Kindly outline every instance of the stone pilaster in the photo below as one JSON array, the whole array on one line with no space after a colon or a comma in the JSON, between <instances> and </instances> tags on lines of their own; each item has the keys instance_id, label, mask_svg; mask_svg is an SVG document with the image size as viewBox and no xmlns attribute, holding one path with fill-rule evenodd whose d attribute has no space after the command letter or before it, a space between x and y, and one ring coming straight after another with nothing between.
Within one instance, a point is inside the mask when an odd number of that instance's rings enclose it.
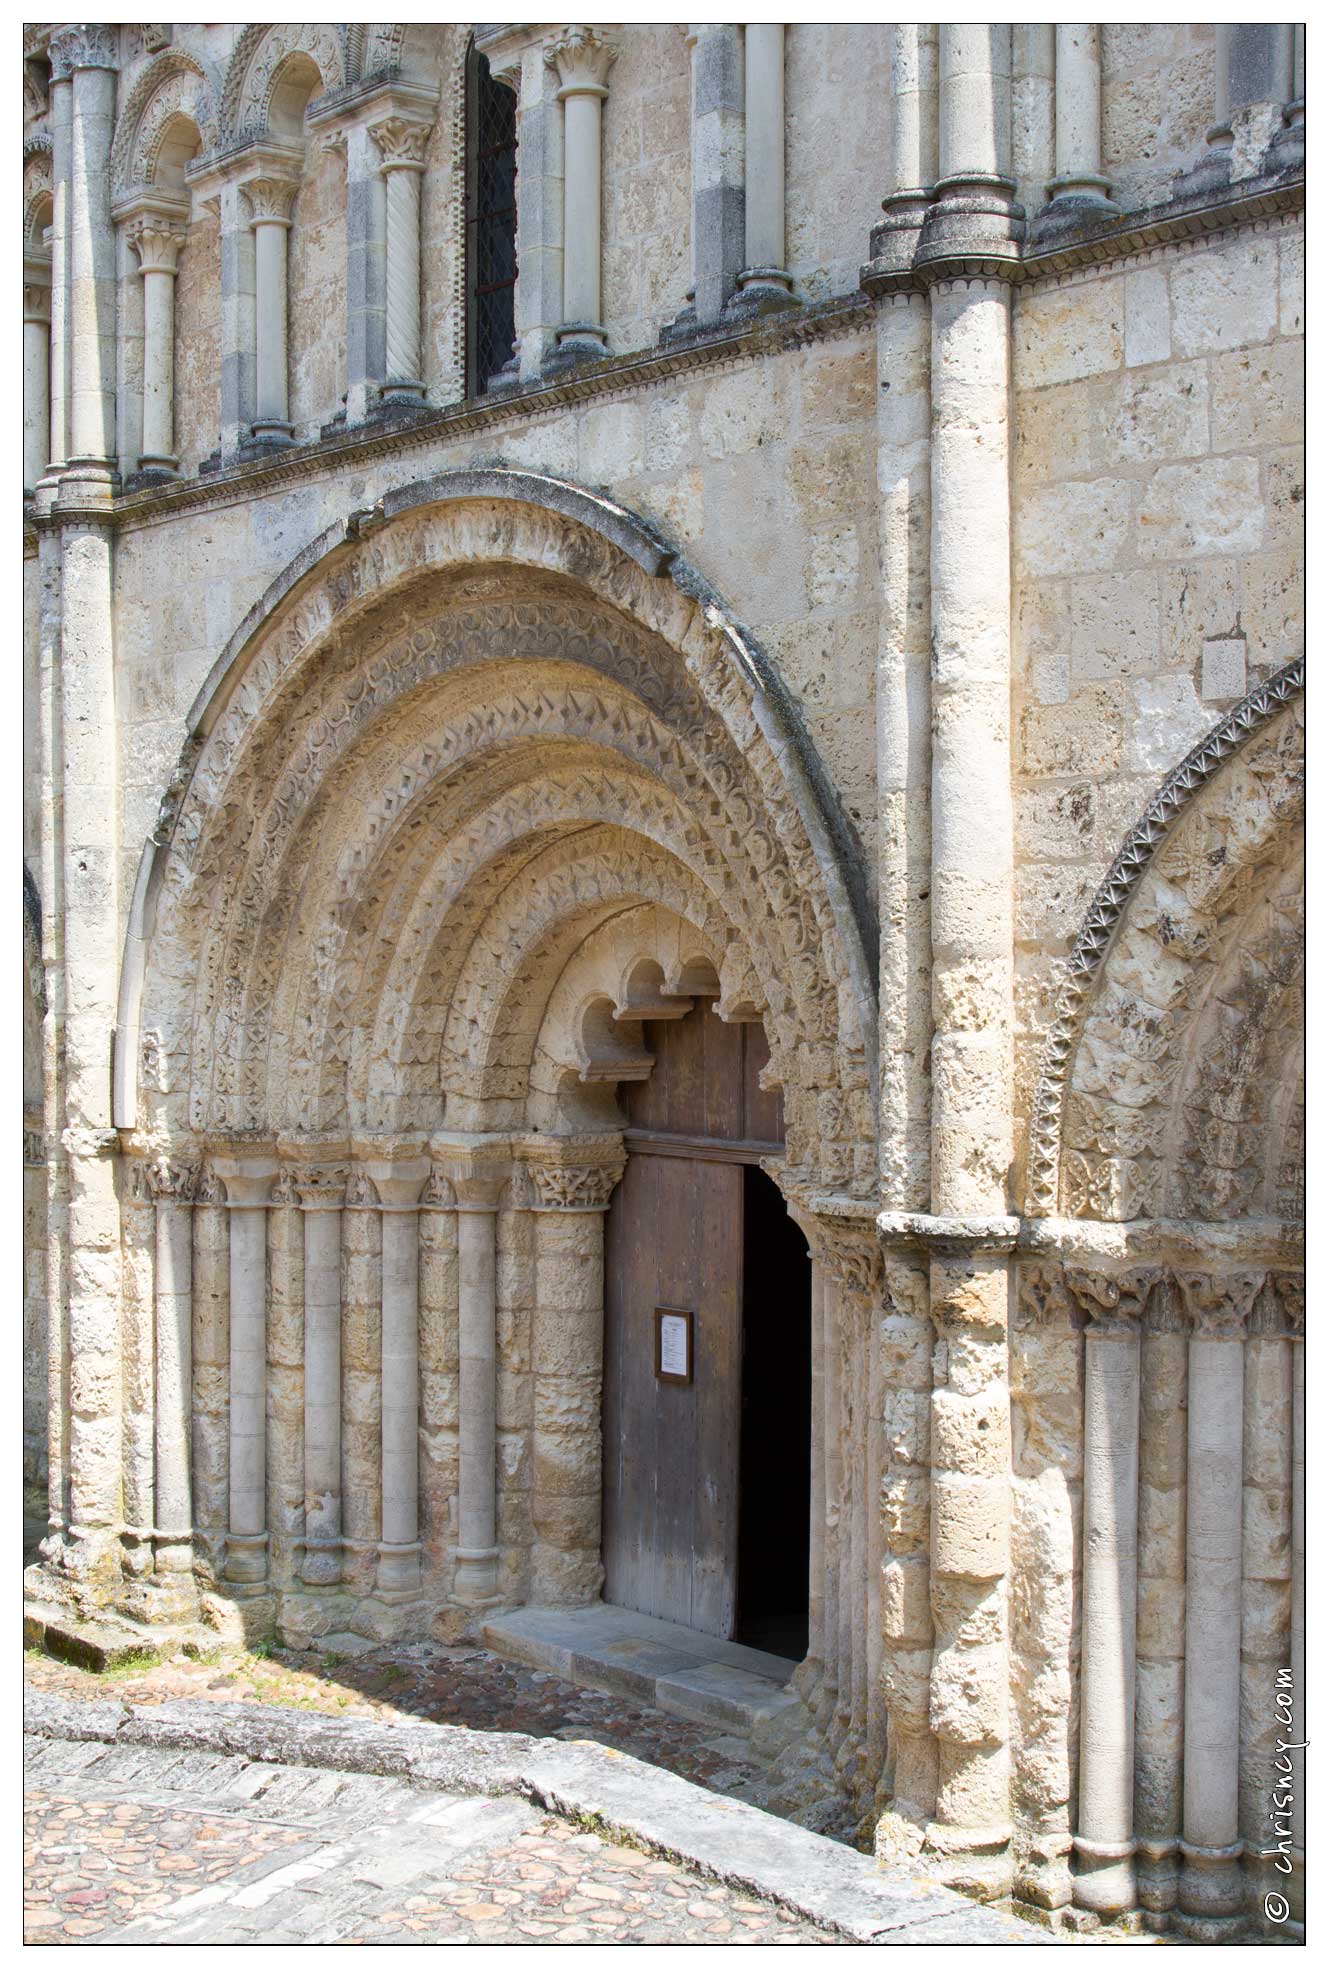
<instances>
[{"instance_id":1,"label":"stone pilaster","mask_svg":"<svg viewBox=\"0 0 1329 1969\"><path fill-rule=\"evenodd\" d=\"M690 25L686 38L690 53L691 167L691 285L685 306L663 333L665 342L718 323L736 289L745 254L743 53L739 29L733 24L707 23Z\"/></svg>"},{"instance_id":2,"label":"stone pilaster","mask_svg":"<svg viewBox=\"0 0 1329 1969\"><path fill-rule=\"evenodd\" d=\"M1186 1601L1187 1337L1176 1288L1169 1280L1154 1293L1146 1305L1141 1341L1140 1487L1137 1573L1135 1791L1136 1886L1138 1901L1150 1925L1163 1926L1176 1906L1182 1824Z\"/></svg>"},{"instance_id":3,"label":"stone pilaster","mask_svg":"<svg viewBox=\"0 0 1329 1969\"><path fill-rule=\"evenodd\" d=\"M1043 242L1066 228L1115 218L1121 209L1110 200L1111 183L1101 172L1101 106L1100 29L1096 24L1057 24L1055 31L1055 174L1045 186L1049 203L1038 216L1031 237Z\"/></svg>"},{"instance_id":4,"label":"stone pilaster","mask_svg":"<svg viewBox=\"0 0 1329 1969\"><path fill-rule=\"evenodd\" d=\"M910 267L934 189L938 170L937 143L938 30L934 24L897 24L890 28L892 111L888 190L881 203L885 218L874 228L870 248L873 268L882 272L897 272Z\"/></svg>"},{"instance_id":5,"label":"stone pilaster","mask_svg":"<svg viewBox=\"0 0 1329 1969\"><path fill-rule=\"evenodd\" d=\"M345 1196L342 1228L341 1359L342 1580L352 1599L366 1600L374 1593L381 1531L382 1413L382 1219L376 1189L357 1158L351 1165Z\"/></svg>"},{"instance_id":6,"label":"stone pilaster","mask_svg":"<svg viewBox=\"0 0 1329 1969\"><path fill-rule=\"evenodd\" d=\"M48 106L48 124L52 141L52 222L49 230L51 267L50 408L48 461L41 476L39 503L48 507L56 494L59 475L68 459L70 366L69 240L72 118L72 68L69 56L70 45L62 35L53 36L49 49L51 79Z\"/></svg>"}]
</instances>

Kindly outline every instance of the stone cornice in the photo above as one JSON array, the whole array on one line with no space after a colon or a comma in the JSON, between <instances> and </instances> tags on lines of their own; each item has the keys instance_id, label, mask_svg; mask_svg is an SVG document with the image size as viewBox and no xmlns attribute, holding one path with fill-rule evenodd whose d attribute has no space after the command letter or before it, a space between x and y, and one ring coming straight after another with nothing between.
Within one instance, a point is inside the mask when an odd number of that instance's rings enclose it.
<instances>
[{"instance_id":1,"label":"stone cornice","mask_svg":"<svg viewBox=\"0 0 1329 1969\"><path fill-rule=\"evenodd\" d=\"M1050 1258L1088 1267L1105 1261L1128 1264L1155 1263L1195 1269L1211 1266L1264 1265L1273 1268L1294 1268L1304 1263L1304 1226L1266 1217L1217 1221L1193 1219L1144 1219L1115 1223L1084 1219L1027 1217L1021 1220L1016 1249L1022 1259Z\"/></svg>"},{"instance_id":2,"label":"stone cornice","mask_svg":"<svg viewBox=\"0 0 1329 1969\"><path fill-rule=\"evenodd\" d=\"M125 528L154 523L178 512L209 509L243 501L393 455L408 457L430 446L493 429L496 435L540 414L700 370L735 365L787 348L796 348L844 334L865 332L871 325L871 308L864 296L856 293L804 307L789 309L736 330L725 327L666 350L648 349L579 365L576 371L491 397L423 410L407 424L386 428L373 422L312 443L283 449L279 458L237 464L206 477L122 496L115 505L116 524ZM226 174L230 175L247 160L227 159Z\"/></svg>"},{"instance_id":3,"label":"stone cornice","mask_svg":"<svg viewBox=\"0 0 1329 1969\"><path fill-rule=\"evenodd\" d=\"M941 1257L985 1253L1009 1252L1015 1248L1021 1226L1019 1218L1011 1216L962 1217L900 1212L881 1212L876 1219L876 1228L883 1244L889 1249L916 1248Z\"/></svg>"}]
</instances>

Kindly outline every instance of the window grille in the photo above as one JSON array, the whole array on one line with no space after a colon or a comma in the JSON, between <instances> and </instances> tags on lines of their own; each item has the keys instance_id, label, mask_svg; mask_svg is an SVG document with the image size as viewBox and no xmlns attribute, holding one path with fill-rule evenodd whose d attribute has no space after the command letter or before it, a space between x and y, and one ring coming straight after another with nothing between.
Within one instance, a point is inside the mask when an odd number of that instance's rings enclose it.
<instances>
[{"instance_id":1,"label":"window grille","mask_svg":"<svg viewBox=\"0 0 1329 1969\"><path fill-rule=\"evenodd\" d=\"M483 394L513 358L515 333L517 133L515 93L492 78L487 60L472 44L468 55L467 94L467 382L470 395Z\"/></svg>"}]
</instances>

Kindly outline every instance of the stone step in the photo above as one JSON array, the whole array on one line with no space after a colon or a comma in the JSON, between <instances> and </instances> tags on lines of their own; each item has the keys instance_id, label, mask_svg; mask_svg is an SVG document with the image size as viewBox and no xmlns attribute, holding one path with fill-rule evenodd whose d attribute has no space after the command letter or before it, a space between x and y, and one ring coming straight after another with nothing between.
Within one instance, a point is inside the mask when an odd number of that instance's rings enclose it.
<instances>
[{"instance_id":1,"label":"stone step","mask_svg":"<svg viewBox=\"0 0 1329 1969\"><path fill-rule=\"evenodd\" d=\"M497 1653L528 1666L544 1669L574 1683L654 1707L687 1720L748 1734L796 1707L798 1698L785 1687L794 1669L789 1660L624 1609L602 1604L580 1609L521 1608L486 1621L482 1638Z\"/></svg>"}]
</instances>

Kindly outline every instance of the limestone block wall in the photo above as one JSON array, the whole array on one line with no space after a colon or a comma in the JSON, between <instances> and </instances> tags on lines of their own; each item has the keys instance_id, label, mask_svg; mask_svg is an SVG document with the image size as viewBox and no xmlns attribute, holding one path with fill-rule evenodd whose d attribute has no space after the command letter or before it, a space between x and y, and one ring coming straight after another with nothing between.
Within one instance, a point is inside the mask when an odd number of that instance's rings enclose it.
<instances>
[{"instance_id":1,"label":"limestone block wall","mask_svg":"<svg viewBox=\"0 0 1329 1969\"><path fill-rule=\"evenodd\" d=\"M214 213L194 209L176 277L176 351L174 409L175 440L182 474L192 477L217 446L221 412L220 365L222 300L221 287L220 238Z\"/></svg>"},{"instance_id":2,"label":"limestone block wall","mask_svg":"<svg viewBox=\"0 0 1329 1969\"><path fill-rule=\"evenodd\" d=\"M610 72L603 121L603 311L611 350L627 350L655 346L662 327L678 313L690 283L690 58L683 27L670 24L647 24L616 39L619 51Z\"/></svg>"},{"instance_id":3,"label":"limestone block wall","mask_svg":"<svg viewBox=\"0 0 1329 1969\"><path fill-rule=\"evenodd\" d=\"M790 24L785 33L786 100L787 264L798 294L812 300L855 291L866 238L879 215L893 111L889 79L888 29L877 22L825 22Z\"/></svg>"},{"instance_id":4,"label":"limestone block wall","mask_svg":"<svg viewBox=\"0 0 1329 1969\"><path fill-rule=\"evenodd\" d=\"M1127 209L1157 203L1172 195L1176 178L1194 163L1214 122L1215 30L1210 23L1164 22L1139 23L1109 22L1101 26L1103 170L1111 181L1113 197Z\"/></svg>"},{"instance_id":5,"label":"limestone block wall","mask_svg":"<svg viewBox=\"0 0 1329 1969\"><path fill-rule=\"evenodd\" d=\"M1292 218L1020 290L1013 324L1014 480L1018 1101L1026 1111L1056 957L1073 935L1122 838L1165 774L1237 699L1304 648L1302 569L1302 231Z\"/></svg>"},{"instance_id":6,"label":"limestone block wall","mask_svg":"<svg viewBox=\"0 0 1329 1969\"><path fill-rule=\"evenodd\" d=\"M313 440L340 409L346 385L346 170L343 157L311 136L307 144L304 170L292 212L288 251L290 411L297 441Z\"/></svg>"}]
</instances>

